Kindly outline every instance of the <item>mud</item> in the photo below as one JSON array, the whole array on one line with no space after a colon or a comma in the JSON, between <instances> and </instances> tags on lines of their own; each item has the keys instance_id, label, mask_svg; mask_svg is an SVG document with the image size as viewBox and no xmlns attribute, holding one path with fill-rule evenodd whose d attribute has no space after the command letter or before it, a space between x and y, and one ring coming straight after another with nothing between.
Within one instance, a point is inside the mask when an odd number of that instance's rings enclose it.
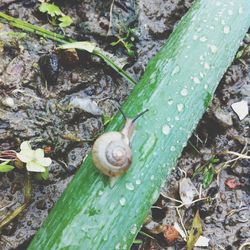
<instances>
[{"instance_id":1,"label":"mud","mask_svg":"<svg viewBox=\"0 0 250 250\"><path fill-rule=\"evenodd\" d=\"M17 219L2 231L0 239L0 249L26 249L27 245L41 225L51 208L60 196L91 147L93 140L103 131L104 123L101 115L94 115L83 110L69 105L66 101L73 96L87 95L100 109L107 116L113 116L117 103L122 103L134 88L99 59L82 52L77 55L66 55L56 49L56 43L28 34L9 35L9 32L18 31L5 24L0 24L0 150L19 150L20 142L29 139L34 147L46 148L50 147L49 156L54 160L49 172L49 181L33 181L33 201L27 210ZM104 1L106 2L83 0L85 1L56 1L64 13L73 17L75 23L72 27L65 29L65 35L73 38L94 41L107 52L113 55L114 60L123 64L125 69L137 80L141 77L150 58L155 55L181 18L191 6L192 0L176 0L166 1L162 0L118 1ZM248 54L244 56L243 61L235 60L224 76L217 91L212 105L205 115L190 140L193 146L187 145L178 163L178 167L184 170L191 177L198 167L222 150L241 151L249 137L249 116L240 122L230 107L232 103L244 99L249 101L250 63ZM181 211L187 228L191 224L195 209L200 208L203 225L203 235L211 239L209 248L235 249L249 238L249 210L240 210L250 205L250 184L249 160L237 161L235 166L222 171L217 184L216 180L203 192L217 198L209 203L201 202ZM21 205L23 201L23 184L24 176L21 170L0 175L0 218L10 211ZM49 24L46 15L39 14L37 1L28 0L22 1L2 0L0 4L0 9L8 14L60 33L60 28ZM169 201L161 196L156 204L160 212L153 211L153 220L170 225L179 220L175 210L167 207ZM133 245L132 249L169 249L161 233L157 235L147 232L156 239L138 236L142 243ZM118 39L114 36L124 37L128 28L133 29L131 41L135 52L135 57L128 56L126 49L120 45L114 47L109 44ZM176 185L182 174L178 168L171 175L163 193L177 199L179 194ZM229 178L235 178L240 185L234 190L229 190L224 183ZM197 189L202 181L202 175L192 179ZM180 239L173 244L180 250L184 242ZM232 122L221 119L216 113L221 112ZM221 156L220 163L228 160L230 156ZM229 217L228 213L234 209L236 211ZM245 39L245 44L250 43ZM51 61L51 67L47 66Z\"/></svg>"}]
</instances>

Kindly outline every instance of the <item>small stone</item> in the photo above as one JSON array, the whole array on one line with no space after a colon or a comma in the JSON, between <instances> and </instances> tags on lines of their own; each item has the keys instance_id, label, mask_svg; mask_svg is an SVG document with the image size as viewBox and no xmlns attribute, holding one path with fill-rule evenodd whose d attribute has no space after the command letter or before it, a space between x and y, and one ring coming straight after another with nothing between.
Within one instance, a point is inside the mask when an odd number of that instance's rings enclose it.
<instances>
[{"instance_id":1,"label":"small stone","mask_svg":"<svg viewBox=\"0 0 250 250\"><path fill-rule=\"evenodd\" d=\"M80 59L79 58L79 57L75 49L64 49L63 51L62 49L60 56L60 60L62 64L64 67L71 68L78 64Z\"/></svg>"},{"instance_id":2,"label":"small stone","mask_svg":"<svg viewBox=\"0 0 250 250\"><path fill-rule=\"evenodd\" d=\"M218 213L222 213L223 211L223 207L221 206L217 206L217 211Z\"/></svg>"},{"instance_id":3,"label":"small stone","mask_svg":"<svg viewBox=\"0 0 250 250\"><path fill-rule=\"evenodd\" d=\"M45 79L48 83L50 85L55 85L57 84L57 80L59 73L59 60L57 55L53 53L51 54L41 56L38 63Z\"/></svg>"},{"instance_id":4,"label":"small stone","mask_svg":"<svg viewBox=\"0 0 250 250\"><path fill-rule=\"evenodd\" d=\"M236 234L238 238L245 239L250 239L250 232L249 228L245 227L241 227L237 232Z\"/></svg>"},{"instance_id":5,"label":"small stone","mask_svg":"<svg viewBox=\"0 0 250 250\"><path fill-rule=\"evenodd\" d=\"M46 203L47 202L43 199L41 200L39 200L36 204L36 208L38 209L45 210L47 208Z\"/></svg>"},{"instance_id":6,"label":"small stone","mask_svg":"<svg viewBox=\"0 0 250 250\"><path fill-rule=\"evenodd\" d=\"M210 205L205 203L206 204L202 204L200 208L200 216L202 219L206 218L210 216L214 213L215 209L214 205Z\"/></svg>"},{"instance_id":7,"label":"small stone","mask_svg":"<svg viewBox=\"0 0 250 250\"><path fill-rule=\"evenodd\" d=\"M208 218L207 216L204 220L205 224L209 224L213 221L212 220L210 216Z\"/></svg>"},{"instance_id":8,"label":"small stone","mask_svg":"<svg viewBox=\"0 0 250 250\"><path fill-rule=\"evenodd\" d=\"M15 106L15 104L13 98L9 97L5 97L2 101L2 104L7 107L14 108Z\"/></svg>"},{"instance_id":9,"label":"small stone","mask_svg":"<svg viewBox=\"0 0 250 250\"><path fill-rule=\"evenodd\" d=\"M71 83L77 83L79 79L79 77L77 73L72 72L70 76L70 79Z\"/></svg>"},{"instance_id":10,"label":"small stone","mask_svg":"<svg viewBox=\"0 0 250 250\"><path fill-rule=\"evenodd\" d=\"M8 225L3 228L2 233L4 235L8 236L13 235L16 230L17 223L13 222L10 222Z\"/></svg>"},{"instance_id":11,"label":"small stone","mask_svg":"<svg viewBox=\"0 0 250 250\"><path fill-rule=\"evenodd\" d=\"M248 107L248 102L246 101L242 101L234 103L231 106L234 112L236 113L240 120L242 120L247 116L249 112Z\"/></svg>"},{"instance_id":12,"label":"small stone","mask_svg":"<svg viewBox=\"0 0 250 250\"><path fill-rule=\"evenodd\" d=\"M215 195L216 195L218 191L218 187L213 187L209 188L209 190L207 191L207 195L211 197L215 197Z\"/></svg>"},{"instance_id":13,"label":"small stone","mask_svg":"<svg viewBox=\"0 0 250 250\"><path fill-rule=\"evenodd\" d=\"M217 120L221 126L223 126L225 128L231 127L233 124L232 118L229 113L227 113L220 108L218 108L214 111L214 115Z\"/></svg>"}]
</instances>

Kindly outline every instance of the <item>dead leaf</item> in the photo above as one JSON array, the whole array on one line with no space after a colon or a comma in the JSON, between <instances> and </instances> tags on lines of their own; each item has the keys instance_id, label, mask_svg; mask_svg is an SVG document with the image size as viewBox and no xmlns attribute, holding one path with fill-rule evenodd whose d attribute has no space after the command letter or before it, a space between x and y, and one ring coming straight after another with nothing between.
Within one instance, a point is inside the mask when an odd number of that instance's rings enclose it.
<instances>
[{"instance_id":1,"label":"dead leaf","mask_svg":"<svg viewBox=\"0 0 250 250\"><path fill-rule=\"evenodd\" d=\"M237 180L233 178L229 178L225 181L225 184L228 188L232 189L236 189L240 184L236 181Z\"/></svg>"},{"instance_id":2,"label":"dead leaf","mask_svg":"<svg viewBox=\"0 0 250 250\"><path fill-rule=\"evenodd\" d=\"M199 209L196 213L195 217L194 217L191 230L188 233L187 246L187 250L192 250L195 245L195 244L201 235L202 233L202 226L200 217L199 213Z\"/></svg>"},{"instance_id":3,"label":"dead leaf","mask_svg":"<svg viewBox=\"0 0 250 250\"><path fill-rule=\"evenodd\" d=\"M195 196L198 195L198 192L191 180L190 178L184 178L180 180L179 185L179 191L180 197L183 203L187 207L189 207L191 204Z\"/></svg>"},{"instance_id":4,"label":"dead leaf","mask_svg":"<svg viewBox=\"0 0 250 250\"><path fill-rule=\"evenodd\" d=\"M102 111L101 110L98 106L96 102L91 100L92 99L85 94L80 94L82 95L75 95L71 97L70 101L70 105L74 106L73 107L81 109L85 111L94 115L102 115Z\"/></svg>"},{"instance_id":5,"label":"dead leaf","mask_svg":"<svg viewBox=\"0 0 250 250\"><path fill-rule=\"evenodd\" d=\"M169 246L172 245L173 245L174 242L179 238L179 234L177 230L176 230L174 226L168 225L164 225L163 228L163 233L166 241Z\"/></svg>"}]
</instances>

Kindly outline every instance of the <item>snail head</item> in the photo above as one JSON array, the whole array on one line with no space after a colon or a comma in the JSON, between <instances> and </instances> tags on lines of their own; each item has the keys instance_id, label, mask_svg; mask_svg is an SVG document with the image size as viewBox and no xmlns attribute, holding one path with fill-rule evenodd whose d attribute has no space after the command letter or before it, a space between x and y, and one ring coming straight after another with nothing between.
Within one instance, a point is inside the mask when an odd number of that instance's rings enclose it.
<instances>
[{"instance_id":1,"label":"snail head","mask_svg":"<svg viewBox=\"0 0 250 250\"><path fill-rule=\"evenodd\" d=\"M136 115L134 118L128 118L119 106L118 108L125 120L126 121L124 127L121 132L123 134L130 140L133 134L135 127L135 121L145 113L149 110L147 109L145 110Z\"/></svg>"}]
</instances>

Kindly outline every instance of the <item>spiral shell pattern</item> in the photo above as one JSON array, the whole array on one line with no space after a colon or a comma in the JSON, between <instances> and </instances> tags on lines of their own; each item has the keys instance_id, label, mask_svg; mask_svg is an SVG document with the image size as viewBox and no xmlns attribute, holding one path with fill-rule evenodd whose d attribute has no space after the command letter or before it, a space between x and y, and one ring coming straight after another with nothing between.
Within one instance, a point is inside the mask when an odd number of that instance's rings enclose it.
<instances>
[{"instance_id":1,"label":"spiral shell pattern","mask_svg":"<svg viewBox=\"0 0 250 250\"><path fill-rule=\"evenodd\" d=\"M129 167L131 163L132 159L132 153L126 137L122 133L118 132L108 132L99 137L94 143L92 152L93 158L94 163L97 168L106 175L111 176L117 176L123 174Z\"/></svg>"}]
</instances>

